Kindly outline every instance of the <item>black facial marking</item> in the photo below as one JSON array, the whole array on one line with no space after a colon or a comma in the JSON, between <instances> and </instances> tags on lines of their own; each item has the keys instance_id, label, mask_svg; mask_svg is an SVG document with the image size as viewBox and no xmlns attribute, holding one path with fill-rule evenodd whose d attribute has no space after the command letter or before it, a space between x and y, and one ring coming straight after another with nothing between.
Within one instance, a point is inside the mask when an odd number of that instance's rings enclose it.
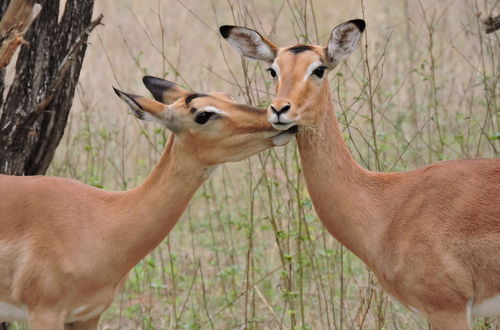
<instances>
[{"instance_id":1,"label":"black facial marking","mask_svg":"<svg viewBox=\"0 0 500 330\"><path fill-rule=\"evenodd\" d=\"M196 115L196 116L194 120L196 123L201 124L201 125L206 123L215 113L213 112L209 112L203 111Z\"/></svg>"},{"instance_id":2,"label":"black facial marking","mask_svg":"<svg viewBox=\"0 0 500 330\"><path fill-rule=\"evenodd\" d=\"M306 51L312 51L313 49L314 48L308 45L297 45L288 49L288 51L293 52L291 53L297 54Z\"/></svg>"},{"instance_id":3,"label":"black facial marking","mask_svg":"<svg viewBox=\"0 0 500 330\"><path fill-rule=\"evenodd\" d=\"M188 105L192 100L196 98L208 96L207 94L199 93L195 93L188 95L185 100L185 104Z\"/></svg>"},{"instance_id":4,"label":"black facial marking","mask_svg":"<svg viewBox=\"0 0 500 330\"><path fill-rule=\"evenodd\" d=\"M194 114L197 110L197 109L193 107L193 108L190 109L190 113Z\"/></svg>"},{"instance_id":5,"label":"black facial marking","mask_svg":"<svg viewBox=\"0 0 500 330\"><path fill-rule=\"evenodd\" d=\"M326 66L321 66L317 68L312 72L312 74L317 76L318 78L322 78L324 74L324 73L327 68Z\"/></svg>"},{"instance_id":6,"label":"black facial marking","mask_svg":"<svg viewBox=\"0 0 500 330\"><path fill-rule=\"evenodd\" d=\"M277 74L275 70L272 68L268 68L267 71L271 73L270 74L274 80L275 77L276 79Z\"/></svg>"}]
</instances>

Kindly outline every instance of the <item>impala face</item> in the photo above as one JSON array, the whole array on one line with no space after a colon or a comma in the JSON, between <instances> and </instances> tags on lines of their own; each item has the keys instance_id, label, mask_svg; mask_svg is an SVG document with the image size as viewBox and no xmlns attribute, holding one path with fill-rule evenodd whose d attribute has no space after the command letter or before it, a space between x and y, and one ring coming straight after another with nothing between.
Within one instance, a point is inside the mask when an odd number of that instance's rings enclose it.
<instances>
[{"instance_id":1,"label":"impala face","mask_svg":"<svg viewBox=\"0 0 500 330\"><path fill-rule=\"evenodd\" d=\"M329 89L326 77L328 72L337 66L339 62L348 56L357 46L366 23L362 20L356 19L341 24L333 29L327 46L305 45L297 45L289 47L280 48L254 30L242 27L230 26L223 26L219 29L221 34L242 56L265 62L269 65L268 71L276 86L276 96L268 109L268 120L276 129L285 130L296 125L316 126L321 115L314 109L321 108L316 106L320 95Z\"/></svg>"},{"instance_id":2,"label":"impala face","mask_svg":"<svg viewBox=\"0 0 500 330\"><path fill-rule=\"evenodd\" d=\"M235 103L229 96L219 93L204 94L200 93L190 93L174 83L161 79L147 76L143 78L144 83L158 101L139 96L124 93L115 89L119 97L127 103L139 119L159 122L163 124L176 135L178 143L205 164L212 165L228 162L241 160L274 146L284 145L290 141L296 131L292 129L283 132L275 129L267 120L266 110ZM160 102L170 102L174 100L169 106Z\"/></svg>"}]
</instances>

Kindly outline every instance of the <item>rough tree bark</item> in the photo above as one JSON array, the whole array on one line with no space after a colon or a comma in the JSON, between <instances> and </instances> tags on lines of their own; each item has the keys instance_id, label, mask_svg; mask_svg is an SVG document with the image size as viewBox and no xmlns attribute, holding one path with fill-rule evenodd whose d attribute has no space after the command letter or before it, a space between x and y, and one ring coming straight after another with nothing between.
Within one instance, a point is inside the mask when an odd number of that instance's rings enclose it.
<instances>
[{"instance_id":1,"label":"rough tree bark","mask_svg":"<svg viewBox=\"0 0 500 330\"><path fill-rule=\"evenodd\" d=\"M86 43L89 33L101 22L102 16L91 22L94 0L67 0L61 20L58 23L59 9L59 0L38 0L39 5L33 0L0 0L0 163L0 173L16 175L27 175L44 174L52 160L55 150L63 135L86 49ZM15 76L5 96L5 68L15 51L22 44L17 60ZM8 323L0 323L0 329L9 329Z\"/></svg>"},{"instance_id":2,"label":"rough tree bark","mask_svg":"<svg viewBox=\"0 0 500 330\"><path fill-rule=\"evenodd\" d=\"M51 0L37 0L42 8L37 18L26 33L17 59L15 76L5 95L5 70L0 71L0 173L15 175L33 175L45 173L53 157L55 150L63 135L86 49L87 38L93 28L99 24L102 16L98 17L95 21L91 21L94 0L67 0L61 20L58 23L59 1ZM0 0L0 17L3 17L9 4L10 0ZM33 4L35 0L22 0Z\"/></svg>"}]
</instances>

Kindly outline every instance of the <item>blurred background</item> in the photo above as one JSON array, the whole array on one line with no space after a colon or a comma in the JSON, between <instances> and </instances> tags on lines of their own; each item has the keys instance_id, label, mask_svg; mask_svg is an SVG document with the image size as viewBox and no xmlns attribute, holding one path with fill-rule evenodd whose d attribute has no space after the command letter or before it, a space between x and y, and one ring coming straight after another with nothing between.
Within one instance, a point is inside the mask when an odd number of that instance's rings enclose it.
<instances>
[{"instance_id":1,"label":"blurred background","mask_svg":"<svg viewBox=\"0 0 500 330\"><path fill-rule=\"evenodd\" d=\"M273 95L273 87L265 66L244 60L219 36L218 27L224 24L242 25L256 29L280 46L302 43L326 44L333 26L354 18L364 18L368 26L358 50L329 75L337 115L346 140L356 160L366 168L383 171L410 170L439 160L469 157L499 157L500 113L497 102L500 57L498 33L485 34L482 22L485 17L498 15L498 0L388 0L384 1L322 0L132 0L112 1L96 0L94 16L104 13L104 24L92 33L64 138L47 174L74 178L92 185L110 190L130 189L141 183L158 161L169 132L161 127L137 121L113 92L111 86L139 95L149 95L141 80L143 75L153 75L174 81L195 92L223 91L231 94L241 102L267 107ZM261 329L426 329L426 321L383 293L374 277L361 262L324 231L314 211L303 180L295 142L287 146L263 153L246 161L222 166L198 192L180 221L164 242L132 271L124 291L102 318L102 329L244 328ZM476 320L476 329L499 329L499 320Z\"/></svg>"}]
</instances>

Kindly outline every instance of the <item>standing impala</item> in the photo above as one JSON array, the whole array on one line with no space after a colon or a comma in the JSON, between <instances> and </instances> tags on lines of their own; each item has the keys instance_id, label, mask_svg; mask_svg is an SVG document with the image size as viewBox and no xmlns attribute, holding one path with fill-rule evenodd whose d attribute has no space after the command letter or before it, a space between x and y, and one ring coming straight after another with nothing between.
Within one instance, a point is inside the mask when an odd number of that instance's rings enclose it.
<instances>
[{"instance_id":1,"label":"standing impala","mask_svg":"<svg viewBox=\"0 0 500 330\"><path fill-rule=\"evenodd\" d=\"M143 184L129 191L109 192L64 178L39 176L29 177L0 176L0 321L28 320L31 329L44 330L64 329L64 325L72 323L72 329L96 329L100 315L112 302L115 295L123 287L128 271L162 241L176 223L196 190L218 164L241 160L273 146L286 144L293 134L276 130L267 120L265 110L237 104L222 94L191 94L171 82L146 76L143 81L155 96L161 95L177 101L168 106L153 100L114 90L130 107L138 118L160 122L173 132L158 164Z\"/></svg>"},{"instance_id":2,"label":"standing impala","mask_svg":"<svg viewBox=\"0 0 500 330\"><path fill-rule=\"evenodd\" d=\"M268 109L268 118L275 128L285 130L294 125L301 125L297 139L306 183L316 211L323 224L331 234L360 258L373 270L384 289L405 305L418 311L426 317L434 329L470 329L471 316L500 316L500 159L471 159L441 162L416 170L399 173L380 173L367 171L356 164L341 136L333 109L327 73L356 48L366 23L358 19L341 24L333 29L327 46L302 45L280 48L254 30L242 27L223 26L219 29L223 37L243 56L266 62L270 66L268 70L276 82L276 96Z\"/></svg>"}]
</instances>

